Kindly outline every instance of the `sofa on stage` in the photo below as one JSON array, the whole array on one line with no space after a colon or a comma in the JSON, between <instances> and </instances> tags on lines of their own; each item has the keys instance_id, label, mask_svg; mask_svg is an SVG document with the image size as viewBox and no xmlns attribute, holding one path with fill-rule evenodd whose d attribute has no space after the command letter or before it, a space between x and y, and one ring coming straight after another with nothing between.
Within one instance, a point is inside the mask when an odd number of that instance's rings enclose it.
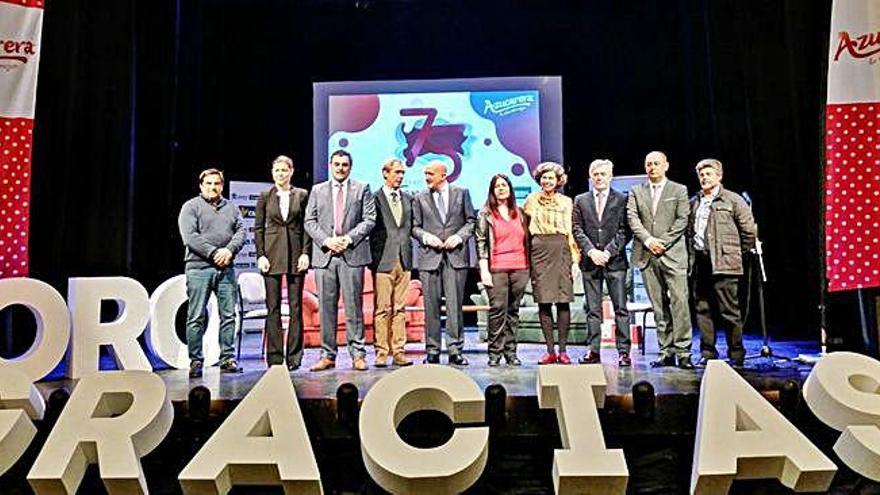
<instances>
[{"instance_id":1,"label":"sofa on stage","mask_svg":"<svg viewBox=\"0 0 880 495\"><path fill-rule=\"evenodd\" d=\"M320 332L319 299L314 270L310 270L307 274L304 282L303 307L304 345L308 347L319 347L321 343ZM406 326L407 342L424 342L425 323L424 304L422 286L420 280L411 280L408 289L406 303ZM375 292L372 273L367 268L364 279L363 304L365 335L366 341L371 344L374 340L374 304ZM341 296L338 308L337 343L343 346L346 342L345 331L345 318L343 302Z\"/></svg>"},{"instance_id":2,"label":"sofa on stage","mask_svg":"<svg viewBox=\"0 0 880 495\"><path fill-rule=\"evenodd\" d=\"M238 336L238 356L241 352L241 337L243 333L264 332L264 318L267 313L265 303L265 290L262 276L255 272L243 272L238 275L238 301L236 305L236 332ZM304 283L302 310L305 347L321 347L319 308L319 299L314 270L310 270L307 274ZM424 342L425 323L424 302L421 282L413 279L409 284L406 302L406 333L408 342ZM375 294L372 273L366 269L362 296L363 303L365 338L368 343L374 343L374 300ZM345 319L343 302L341 296L338 308L337 341L339 345L345 345ZM282 284L282 327L287 329L289 308L287 301L286 284ZM258 325L249 325L246 331L244 327L246 321L257 321ZM263 335L263 346L265 346L265 335Z\"/></svg>"},{"instance_id":3,"label":"sofa on stage","mask_svg":"<svg viewBox=\"0 0 880 495\"><path fill-rule=\"evenodd\" d=\"M534 299L531 281L527 285L520 307L520 319L517 337L518 342L527 342L540 343L544 341L538 316L538 306ZM586 322L585 297L581 271L577 270L573 279L573 287L574 301L570 304L571 314L570 331L568 341L572 343L583 343L586 338ZM614 318L613 307L607 295L603 299L603 323L602 336L603 346L614 346ZM487 341L487 330L488 312L483 310L477 312L477 322L481 340ZM489 305L488 295L482 284L478 284L481 293L471 295L470 299L476 307L485 307ZM631 339L634 346L640 346L642 341L642 327L646 322L642 317L642 325L630 324ZM650 311L650 304L644 304L645 308L630 304L631 321L634 312ZM556 321L556 308L553 306L554 321Z\"/></svg>"}]
</instances>

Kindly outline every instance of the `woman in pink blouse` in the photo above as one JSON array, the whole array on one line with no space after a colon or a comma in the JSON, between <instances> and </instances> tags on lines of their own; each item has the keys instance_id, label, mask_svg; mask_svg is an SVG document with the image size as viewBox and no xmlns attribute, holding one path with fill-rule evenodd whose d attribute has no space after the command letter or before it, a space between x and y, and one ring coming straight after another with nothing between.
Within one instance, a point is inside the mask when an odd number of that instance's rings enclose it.
<instances>
[{"instance_id":1,"label":"woman in pink blouse","mask_svg":"<svg viewBox=\"0 0 880 495\"><path fill-rule=\"evenodd\" d=\"M519 319L519 306L529 280L528 249L528 229L527 218L516 204L510 179L505 174L497 174L491 180L486 204L479 213L476 231L476 235L481 281L486 288L490 301L490 309L488 315L488 366L499 366L502 356L510 366L520 366L521 362L516 354L517 341L516 337Z\"/></svg>"}]
</instances>

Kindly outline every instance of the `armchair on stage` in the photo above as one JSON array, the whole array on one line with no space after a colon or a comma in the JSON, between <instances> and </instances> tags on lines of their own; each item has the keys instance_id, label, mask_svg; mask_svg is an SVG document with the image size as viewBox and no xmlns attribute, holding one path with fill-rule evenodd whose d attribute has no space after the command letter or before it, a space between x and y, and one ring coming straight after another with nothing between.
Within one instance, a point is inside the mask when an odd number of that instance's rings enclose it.
<instances>
[{"instance_id":1,"label":"armchair on stage","mask_svg":"<svg viewBox=\"0 0 880 495\"><path fill-rule=\"evenodd\" d=\"M544 342L538 317L538 306L533 297L533 291L531 282L529 282L522 300L519 313L520 319L517 335L518 342ZM571 320L569 338L569 343L583 343L586 338L586 322L585 297L581 272L577 269L573 282L573 288L574 300L571 304ZM606 295L603 302L603 345L614 345L613 332L613 307ZM488 294L482 284L478 284L481 293L470 295L471 301L478 306L489 306ZM486 311L477 311L478 324L481 340L486 340L488 315ZM631 338L634 346L640 346L644 335L643 329L637 325L631 325ZM646 310L650 312L650 304ZM555 320L555 305L554 307L554 322Z\"/></svg>"},{"instance_id":2,"label":"armchair on stage","mask_svg":"<svg viewBox=\"0 0 880 495\"><path fill-rule=\"evenodd\" d=\"M304 283L303 304L304 347L320 347L320 325L318 291L316 285L314 270L309 270ZM420 342L424 340L425 323L424 302L421 283L417 280L412 280L409 285L406 304L406 333L408 342ZM372 273L367 268L364 279L363 304L365 335L366 341L371 344L374 340L374 324L373 317L375 296ZM343 303L341 297L338 309L337 342L341 345L345 345L345 320Z\"/></svg>"}]
</instances>

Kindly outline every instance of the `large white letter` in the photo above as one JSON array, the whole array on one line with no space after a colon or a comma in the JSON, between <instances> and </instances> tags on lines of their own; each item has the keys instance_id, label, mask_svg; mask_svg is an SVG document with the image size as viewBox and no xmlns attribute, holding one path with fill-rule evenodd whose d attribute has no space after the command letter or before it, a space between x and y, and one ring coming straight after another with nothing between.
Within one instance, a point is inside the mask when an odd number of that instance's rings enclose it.
<instances>
[{"instance_id":1,"label":"large white letter","mask_svg":"<svg viewBox=\"0 0 880 495\"><path fill-rule=\"evenodd\" d=\"M96 277L94 278L69 278L68 299L73 322L73 337L71 341L68 375L72 378L79 378L84 375L99 370L100 345L109 345L120 370L153 370L137 339L146 326L149 314L149 299L145 288L135 280L123 277ZM108 323L101 323L101 300L115 300L119 306L119 314L116 320Z\"/></svg>"},{"instance_id":2,"label":"large white letter","mask_svg":"<svg viewBox=\"0 0 880 495\"><path fill-rule=\"evenodd\" d=\"M184 494L203 494L208 493L225 494L235 485L281 485L287 494L322 494L319 472L289 374L286 367L278 365L271 367L178 476Z\"/></svg>"},{"instance_id":3,"label":"large white letter","mask_svg":"<svg viewBox=\"0 0 880 495\"><path fill-rule=\"evenodd\" d=\"M23 372L9 368L0 368L0 475L6 472L20 457L24 453L36 434L36 429L30 419L42 419L45 408L45 404L37 389L29 380Z\"/></svg>"},{"instance_id":4,"label":"large white letter","mask_svg":"<svg viewBox=\"0 0 880 495\"><path fill-rule=\"evenodd\" d=\"M456 428L450 440L442 446L425 449L415 448L404 442L396 433L397 425L411 413L423 410L441 411L455 423L484 422L484 398L478 386L469 376L453 368L428 365L420 365L395 371L372 386L362 404L359 422L363 460L370 475L382 487L392 493L460 493L473 484L480 476L485 466L488 454L488 427Z\"/></svg>"},{"instance_id":5,"label":"large white letter","mask_svg":"<svg viewBox=\"0 0 880 495\"><path fill-rule=\"evenodd\" d=\"M157 447L170 429L173 418L173 410L163 381L158 375L143 371L104 371L84 376L77 384L67 404L28 475L28 480L37 494L75 493L89 464L97 463L104 483L109 493L127 494L134 493L147 493L147 487L140 461L142 457Z\"/></svg>"},{"instance_id":6,"label":"large white letter","mask_svg":"<svg viewBox=\"0 0 880 495\"><path fill-rule=\"evenodd\" d=\"M33 343L23 355L9 360L0 358L0 454L0 474L6 472L22 455L36 434L32 419L42 419L45 409L45 402L33 383L50 373L64 356L70 333L70 322L67 307L61 295L49 285L35 279L21 278L0 279L0 310L12 305L19 304L28 308L34 316L36 324L36 335Z\"/></svg>"},{"instance_id":7,"label":"large white letter","mask_svg":"<svg viewBox=\"0 0 880 495\"><path fill-rule=\"evenodd\" d=\"M708 363L702 382L692 470L691 493L702 494L728 493L733 479L757 479L774 478L793 490L815 492L827 490L837 470L836 466L759 393L723 361L713 360Z\"/></svg>"},{"instance_id":8,"label":"large white letter","mask_svg":"<svg viewBox=\"0 0 880 495\"><path fill-rule=\"evenodd\" d=\"M190 363L187 346L177 335L175 327L175 321L178 310L183 305L187 303L186 282L185 275L179 275L165 281L155 290L150 298L150 322L146 332L146 343L150 352L170 366L179 369L187 369ZM216 296L212 294L209 300L208 309L209 317L205 334L203 338L203 352L207 363L213 363L219 361L220 351L218 336L219 332L219 317L217 307Z\"/></svg>"},{"instance_id":9,"label":"large white letter","mask_svg":"<svg viewBox=\"0 0 880 495\"><path fill-rule=\"evenodd\" d=\"M33 344L22 356L8 360L0 358L0 366L17 370L25 375L29 384L42 379L56 367L66 352L70 334L70 319L67 306L59 293L51 286L35 279L22 278L0 279L0 310L12 305L20 304L31 310L36 322L36 336Z\"/></svg>"},{"instance_id":10,"label":"large white letter","mask_svg":"<svg viewBox=\"0 0 880 495\"><path fill-rule=\"evenodd\" d=\"M602 365L574 366L554 366L538 367L537 394L540 408L555 408L564 449L554 451L553 480L556 493L573 493L598 494L625 493L628 480L628 471L622 449L606 449L597 410L604 405L606 381Z\"/></svg>"},{"instance_id":11,"label":"large white letter","mask_svg":"<svg viewBox=\"0 0 880 495\"><path fill-rule=\"evenodd\" d=\"M817 363L804 384L804 396L809 407L818 418L830 427L843 432L834 446L834 451L853 470L870 479L880 481L880 405L880 362L867 356L849 352L835 352L826 356Z\"/></svg>"}]
</instances>

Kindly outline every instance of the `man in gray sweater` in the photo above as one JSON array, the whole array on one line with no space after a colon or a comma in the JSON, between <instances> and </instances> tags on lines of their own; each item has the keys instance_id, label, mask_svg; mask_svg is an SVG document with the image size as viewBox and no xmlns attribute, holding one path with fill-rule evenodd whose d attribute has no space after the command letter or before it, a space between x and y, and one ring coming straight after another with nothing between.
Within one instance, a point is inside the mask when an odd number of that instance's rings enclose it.
<instances>
[{"instance_id":1,"label":"man in gray sweater","mask_svg":"<svg viewBox=\"0 0 880 495\"><path fill-rule=\"evenodd\" d=\"M182 207L178 219L178 225L185 248L185 267L188 301L186 334L189 356L191 361L189 375L194 378L202 376L203 364L202 339L206 329L207 318L205 310L212 291L216 294L220 319L219 336L220 350L220 367L222 372L237 373L243 371L234 358L234 343L235 335L234 314L236 295L236 283L233 265L234 258L243 245L245 237L245 230L239 209L222 197L224 181L222 171L212 168L204 171L199 175L200 195L187 201Z\"/></svg>"}]
</instances>

